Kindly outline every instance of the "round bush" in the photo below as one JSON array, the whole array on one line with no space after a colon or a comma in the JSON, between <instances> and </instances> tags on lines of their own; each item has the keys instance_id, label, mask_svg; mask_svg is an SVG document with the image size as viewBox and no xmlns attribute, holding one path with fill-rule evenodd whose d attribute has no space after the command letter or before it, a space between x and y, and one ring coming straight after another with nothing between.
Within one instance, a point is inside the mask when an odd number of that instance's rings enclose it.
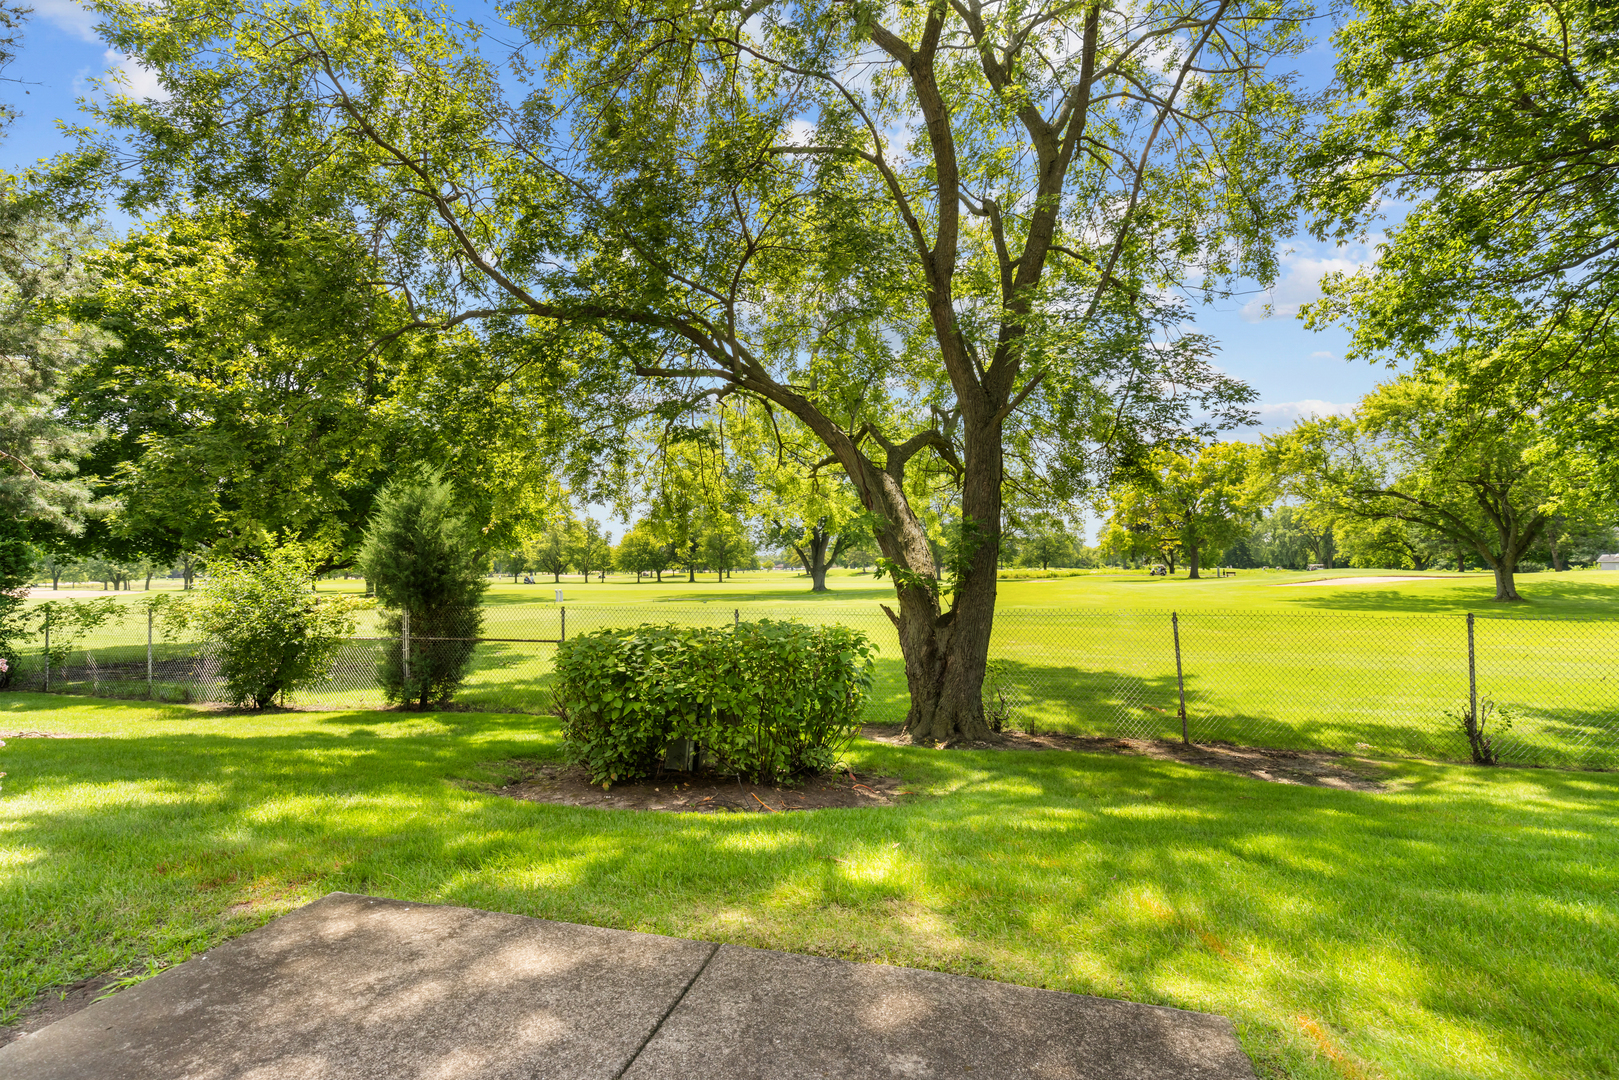
<instances>
[{"instance_id":1,"label":"round bush","mask_svg":"<svg viewBox=\"0 0 1619 1080\"><path fill-rule=\"evenodd\" d=\"M701 746L706 760L718 771L776 783L802 773L827 771L859 728L860 717L872 679L874 648L863 634L842 626L810 627L769 619L722 628L653 626L592 632L563 641L557 649L558 702L567 753L587 768L594 783L646 777L660 768L672 743L685 738Z\"/></svg>"}]
</instances>

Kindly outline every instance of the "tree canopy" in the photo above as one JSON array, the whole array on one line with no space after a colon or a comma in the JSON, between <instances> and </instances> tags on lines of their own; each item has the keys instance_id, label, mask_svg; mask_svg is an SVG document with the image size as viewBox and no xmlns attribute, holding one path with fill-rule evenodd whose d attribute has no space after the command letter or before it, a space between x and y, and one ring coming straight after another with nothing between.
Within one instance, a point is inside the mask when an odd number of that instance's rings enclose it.
<instances>
[{"instance_id":1,"label":"tree canopy","mask_svg":"<svg viewBox=\"0 0 1619 1080\"><path fill-rule=\"evenodd\" d=\"M1340 238L1371 227L1388 205L1412 204L1367 273L1329 277L1327 298L1307 312L1314 323L1341 318L1351 325L1355 354L1435 370L1473 400L1535 410L1547 432L1569 453L1600 447L1597 467L1610 484L1619 477L1619 418L1612 406L1619 389L1619 355L1612 344L1619 294L1619 8L1576 0L1373 0L1359 4L1339 35L1335 110L1316 145L1295 165L1319 236Z\"/></svg>"},{"instance_id":2,"label":"tree canopy","mask_svg":"<svg viewBox=\"0 0 1619 1080\"><path fill-rule=\"evenodd\" d=\"M1117 552L1152 552L1160 555L1172 571L1178 556L1184 556L1190 578L1199 579L1205 553L1219 554L1227 544L1239 537L1266 500L1263 488L1255 483L1256 448L1248 444L1224 442L1206 445L1189 454L1165 447L1154 452L1143 464L1121 475L1111 491L1111 511L1103 544Z\"/></svg>"},{"instance_id":3,"label":"tree canopy","mask_svg":"<svg viewBox=\"0 0 1619 1080\"><path fill-rule=\"evenodd\" d=\"M1435 376L1403 376L1385 384L1361 401L1354 417L1307 421L1273 442L1288 467L1318 478L1321 500L1338 516L1405 523L1474 552L1495 572L1497 601L1519 601L1514 579L1517 563L1540 537L1554 514L1582 522L1602 514L1592 483L1592 461L1544 451L1536 416L1473 405L1455 384Z\"/></svg>"},{"instance_id":4,"label":"tree canopy","mask_svg":"<svg viewBox=\"0 0 1619 1080\"><path fill-rule=\"evenodd\" d=\"M1207 340L1174 330L1185 311L1168 296L1190 282L1212 294L1243 273L1268 280L1289 202L1278 187L1302 110L1272 58L1302 48L1301 8L1272 0L1158 0L1126 9L1070 2L849 9L841 4L700 3L645 11L591 0L534 0L501 8L498 34L455 26L427 4L177 3L157 11L133 0L100 3L110 43L159 72L168 101L109 100L87 138L118 171L125 206L322 188L350 210L402 312L398 328L443 331L474 325L487 348L543 370L591 424L743 393L795 416L825 444L876 521L876 540L894 580L917 739L952 739L984 730L980 686L993 614L1003 481L1070 494L1093 480L1098 466L1190 427L1236 422L1249 392L1211 365ZM966 531L948 609L935 586L935 554L905 487L907 470L933 462L954 479ZM577 450L607 452L608 444L579 437Z\"/></svg>"},{"instance_id":5,"label":"tree canopy","mask_svg":"<svg viewBox=\"0 0 1619 1080\"><path fill-rule=\"evenodd\" d=\"M107 342L105 336L73 319L67 309L94 284L94 271L86 265L87 250L101 239L93 227L63 225L42 204L0 177L0 513L77 533L83 528L86 513L98 504L89 480L79 475L79 463L101 434L95 427L73 423L63 415L63 392L69 377Z\"/></svg>"}]
</instances>

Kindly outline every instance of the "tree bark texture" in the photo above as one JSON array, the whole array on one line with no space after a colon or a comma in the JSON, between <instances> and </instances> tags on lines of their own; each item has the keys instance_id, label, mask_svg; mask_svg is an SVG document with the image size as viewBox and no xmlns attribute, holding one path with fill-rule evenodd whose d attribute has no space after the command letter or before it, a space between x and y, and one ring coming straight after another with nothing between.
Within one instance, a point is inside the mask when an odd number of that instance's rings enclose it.
<instances>
[{"instance_id":1,"label":"tree bark texture","mask_svg":"<svg viewBox=\"0 0 1619 1080\"><path fill-rule=\"evenodd\" d=\"M911 703L904 727L916 743L936 745L969 741L989 734L981 697L997 591L997 562L1002 511L1000 439L969 427L965 432L962 495L963 535L949 579L956 585L952 608L943 609L936 563L925 527L912 511L903 493L903 459L890 452L890 468L879 472L867 463L855 488L877 518L876 541L886 560L899 569L895 574L897 609L884 606L899 635Z\"/></svg>"},{"instance_id":2,"label":"tree bark texture","mask_svg":"<svg viewBox=\"0 0 1619 1080\"><path fill-rule=\"evenodd\" d=\"M1522 600L1515 587L1514 568L1510 567L1504 562L1497 562L1493 568L1496 586L1496 593L1494 599L1499 602L1513 602Z\"/></svg>"}]
</instances>

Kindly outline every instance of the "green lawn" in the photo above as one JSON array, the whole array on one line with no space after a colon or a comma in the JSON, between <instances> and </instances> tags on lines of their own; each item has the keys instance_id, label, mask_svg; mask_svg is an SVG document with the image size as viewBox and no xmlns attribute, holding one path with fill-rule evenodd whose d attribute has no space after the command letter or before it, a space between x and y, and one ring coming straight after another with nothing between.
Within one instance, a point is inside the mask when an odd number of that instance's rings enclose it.
<instances>
[{"instance_id":1,"label":"green lawn","mask_svg":"<svg viewBox=\"0 0 1619 1080\"><path fill-rule=\"evenodd\" d=\"M994 646L1016 726L1081 734L1178 735L1180 702L1170 612L1178 613L1189 724L1193 738L1291 747L1371 748L1379 752L1455 758L1467 756L1466 742L1444 714L1468 700L1466 613L1476 612L1476 672L1480 695L1511 707L1519 714L1503 742L1508 759L1526 763L1619 768L1619 682L1611 675L1619 646L1619 575L1589 571L1521 576L1524 605L1494 605L1491 575L1417 574L1422 580L1341 585L1297 584L1341 577L1413 576L1394 572L1341 570L1306 574L1262 571L1196 581L1111 573L1001 583ZM851 624L867 632L880 647L878 677L868 715L876 721L902 719L909 702L896 637L879 604L892 596L887 582L838 571L830 594L812 594L802 576L751 572L728 582L561 582L565 604L555 603L556 584L493 586L488 597L484 634L497 638L555 638L565 633L644 622L725 623L735 618L770 617ZM479 647L473 672L458 700L466 707L542 711L550 705L551 645L494 641ZM120 627L105 629L83 643L99 664L94 675L79 651L71 689L86 693L123 676L125 694L145 694L145 619L135 613ZM371 674L378 645L361 643L330 684L295 695L294 704L324 708L366 708L383 704ZM191 655L191 646L165 644L159 632L156 657ZM359 581L321 582L326 590L359 590ZM158 675L158 693L183 693Z\"/></svg>"},{"instance_id":2,"label":"green lawn","mask_svg":"<svg viewBox=\"0 0 1619 1080\"><path fill-rule=\"evenodd\" d=\"M1381 795L1274 785L1149 759L1062 753L958 752L858 743L848 756L857 771L901 775L927 796L899 808L728 816L638 814L519 803L456 786L486 762L559 753L549 718L489 714L315 713L232 716L183 708L0 694L0 727L69 731L102 738L9 740L0 760L0 1015L43 989L89 975L164 967L334 889L947 971L1229 1015L1263 1075L1298 1077L1590 1077L1619 1075L1619 776L1388 761L1373 766L1393 787Z\"/></svg>"}]
</instances>

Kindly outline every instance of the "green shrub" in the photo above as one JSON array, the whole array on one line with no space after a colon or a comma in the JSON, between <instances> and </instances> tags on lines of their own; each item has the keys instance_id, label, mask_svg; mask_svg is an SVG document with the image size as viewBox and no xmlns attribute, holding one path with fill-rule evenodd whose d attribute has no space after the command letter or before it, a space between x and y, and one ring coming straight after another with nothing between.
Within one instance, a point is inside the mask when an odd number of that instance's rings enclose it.
<instances>
[{"instance_id":1,"label":"green shrub","mask_svg":"<svg viewBox=\"0 0 1619 1080\"><path fill-rule=\"evenodd\" d=\"M558 700L567 752L598 784L643 777L658 770L672 744L685 738L701 746L705 760L716 770L776 783L802 773L827 771L856 732L873 673L872 646L863 634L841 626L811 627L763 619L726 628L651 626L593 632L565 640L557 649Z\"/></svg>"},{"instance_id":2,"label":"green shrub","mask_svg":"<svg viewBox=\"0 0 1619 1080\"><path fill-rule=\"evenodd\" d=\"M1444 713L1448 719L1459 728L1468 741L1474 764L1500 765L1498 741L1505 732L1511 729L1518 714L1512 708L1498 706L1492 698L1478 699L1476 714L1471 702L1460 709Z\"/></svg>"},{"instance_id":3,"label":"green shrub","mask_svg":"<svg viewBox=\"0 0 1619 1080\"><path fill-rule=\"evenodd\" d=\"M251 561L219 557L209 560L209 573L197 595L176 608L169 622L173 629L194 625L217 650L227 696L233 704L264 708L285 691L315 684L327 678L335 654L354 629L353 610L362 603L357 597L321 596L312 592L313 563L301 549L290 545Z\"/></svg>"},{"instance_id":4,"label":"green shrub","mask_svg":"<svg viewBox=\"0 0 1619 1080\"><path fill-rule=\"evenodd\" d=\"M481 599L487 586L484 554L477 529L456 508L452 486L435 472L422 478L393 482L379 495L359 556L359 564L384 609L378 624L384 636L392 639L384 649L377 673L390 701L414 702L420 707L449 700L464 681L482 625ZM407 618L409 647L405 647Z\"/></svg>"}]
</instances>

